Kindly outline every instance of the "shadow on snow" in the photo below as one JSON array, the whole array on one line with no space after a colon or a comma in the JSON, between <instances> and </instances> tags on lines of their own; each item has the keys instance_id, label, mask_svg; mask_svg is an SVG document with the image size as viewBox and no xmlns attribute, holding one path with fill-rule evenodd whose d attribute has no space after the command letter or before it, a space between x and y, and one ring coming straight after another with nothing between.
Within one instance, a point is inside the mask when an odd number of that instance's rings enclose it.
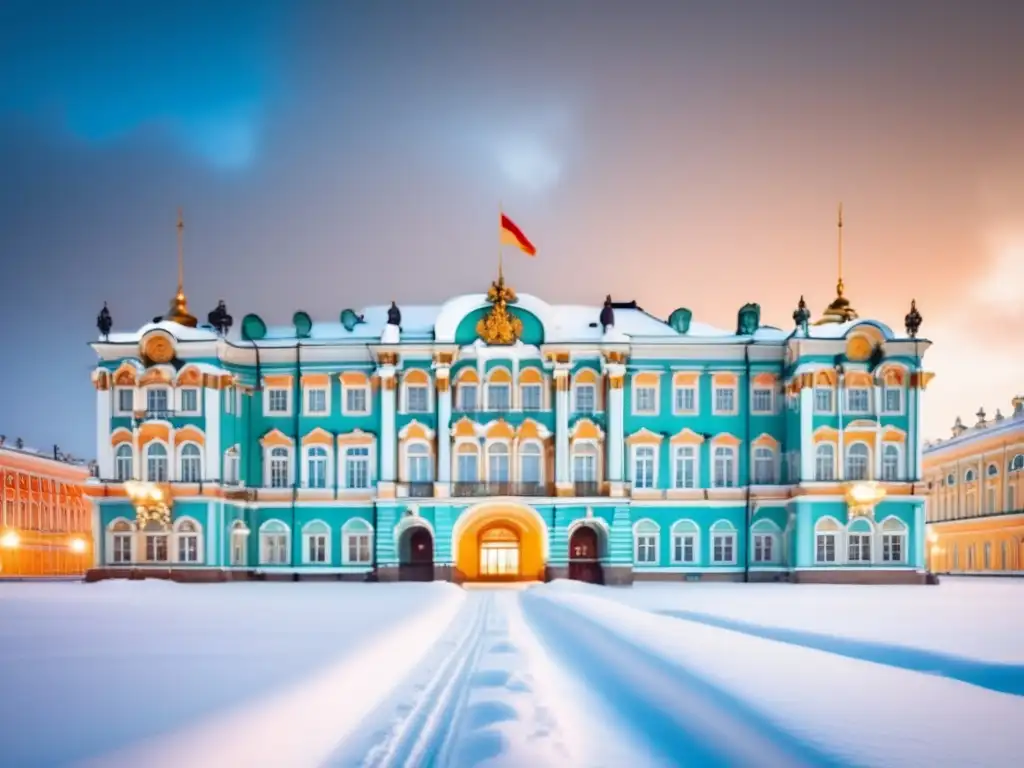
<instances>
[{"instance_id":1,"label":"shadow on snow","mask_svg":"<svg viewBox=\"0 0 1024 768\"><path fill-rule=\"evenodd\" d=\"M822 651L846 657L949 678L998 692L1024 696L1024 665L987 662L905 646L790 629L765 626L693 611L681 610L658 610L654 613L762 638Z\"/></svg>"}]
</instances>

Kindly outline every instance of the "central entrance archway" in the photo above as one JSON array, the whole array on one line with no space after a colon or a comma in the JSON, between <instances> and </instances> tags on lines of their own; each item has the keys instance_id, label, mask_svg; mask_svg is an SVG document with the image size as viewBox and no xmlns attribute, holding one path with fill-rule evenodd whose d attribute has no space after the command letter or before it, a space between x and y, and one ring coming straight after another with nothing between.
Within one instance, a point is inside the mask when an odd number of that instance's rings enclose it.
<instances>
[{"instance_id":1,"label":"central entrance archway","mask_svg":"<svg viewBox=\"0 0 1024 768\"><path fill-rule=\"evenodd\" d=\"M600 558L601 554L600 539L597 529L589 525L583 524L577 526L570 536L569 547L569 579L597 584L603 584L603 573Z\"/></svg>"},{"instance_id":2,"label":"central entrance archway","mask_svg":"<svg viewBox=\"0 0 1024 768\"><path fill-rule=\"evenodd\" d=\"M407 527L401 534L399 543L400 551L399 580L404 581L432 581L434 577L433 538L430 531L426 527L419 525Z\"/></svg>"},{"instance_id":3,"label":"central entrance archway","mask_svg":"<svg viewBox=\"0 0 1024 768\"><path fill-rule=\"evenodd\" d=\"M539 581L545 578L547 543L547 531L543 520L535 510L524 505L504 503L485 503L465 510L459 517L453 528L452 552L455 556L455 577L457 581Z\"/></svg>"}]
</instances>

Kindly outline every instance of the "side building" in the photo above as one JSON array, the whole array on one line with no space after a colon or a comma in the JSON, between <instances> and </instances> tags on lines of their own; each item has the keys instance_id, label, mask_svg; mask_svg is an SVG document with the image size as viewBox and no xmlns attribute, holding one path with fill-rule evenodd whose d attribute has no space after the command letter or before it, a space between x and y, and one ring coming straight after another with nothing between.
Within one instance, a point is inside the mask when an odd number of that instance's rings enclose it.
<instances>
[{"instance_id":1,"label":"side building","mask_svg":"<svg viewBox=\"0 0 1024 768\"><path fill-rule=\"evenodd\" d=\"M84 491L91 471L85 463L68 458L55 448L50 455L25 447L20 440L10 442L0 435L0 567L0 578L81 576L93 562L92 541L92 504Z\"/></svg>"},{"instance_id":2,"label":"side building","mask_svg":"<svg viewBox=\"0 0 1024 768\"><path fill-rule=\"evenodd\" d=\"M935 572L973 574L1024 574L1024 396L1012 399L1012 414L1007 418L998 410L991 420L982 408L973 427L966 427L958 416L952 430L952 438L926 444L924 454L925 474L929 496L927 513L930 569Z\"/></svg>"},{"instance_id":3,"label":"side building","mask_svg":"<svg viewBox=\"0 0 1024 768\"><path fill-rule=\"evenodd\" d=\"M603 306L558 306L513 290L500 274L486 294L458 296L438 306L377 306L340 312L339 322L316 322L300 311L288 327L269 327L256 315L245 316L237 333L222 303L202 327L188 313L181 286L169 315L134 332L112 333L109 313L100 316L101 339L95 342L99 480L93 485L97 547L91 578L155 575L174 578L523 579L576 578L615 584L650 579L772 580L922 583L925 579L925 524L919 415L930 374L921 367L929 342L916 336L921 317L913 307L902 336L883 323L859 319L842 292L815 324L801 298L791 331L763 325L756 303L740 308L734 332L694 322L686 308L661 321L632 302L605 301Z\"/></svg>"}]
</instances>

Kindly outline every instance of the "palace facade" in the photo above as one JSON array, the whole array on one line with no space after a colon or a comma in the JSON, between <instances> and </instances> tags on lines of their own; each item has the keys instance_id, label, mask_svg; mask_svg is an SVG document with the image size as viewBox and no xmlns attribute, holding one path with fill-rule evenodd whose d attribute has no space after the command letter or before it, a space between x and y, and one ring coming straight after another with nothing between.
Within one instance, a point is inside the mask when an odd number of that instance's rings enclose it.
<instances>
[{"instance_id":1,"label":"palace facade","mask_svg":"<svg viewBox=\"0 0 1024 768\"><path fill-rule=\"evenodd\" d=\"M0 435L0 579L35 577L81 576L93 562L92 541L92 506L84 491L91 470L85 463L71 460L56 449L48 454L25 447L20 440L10 441Z\"/></svg>"},{"instance_id":2,"label":"palace facade","mask_svg":"<svg viewBox=\"0 0 1024 768\"><path fill-rule=\"evenodd\" d=\"M930 570L943 573L988 574L1024 574L1024 396L1012 399L1012 414L1006 418L998 409L991 420L981 408L974 426L968 427L957 417L950 439L926 443L924 454L925 475L929 491L928 516Z\"/></svg>"},{"instance_id":3,"label":"palace facade","mask_svg":"<svg viewBox=\"0 0 1024 768\"><path fill-rule=\"evenodd\" d=\"M202 326L188 313L181 285L168 315L133 332L114 333L105 307L95 349L99 478L94 482L96 562L89 578L155 575L175 578L524 579L576 578L609 583L662 580L925 581L925 520L919 416L930 375L921 366L930 342L916 337L921 318L913 307L903 335L881 322L859 319L842 292L815 324L801 298L790 330L764 325L756 303L739 308L734 331L704 325L683 308L660 320L630 301L567 307L513 291L500 274L486 294L457 296L439 305L345 309L337 322L319 322L298 311L289 327L272 327L250 314L234 329L222 303Z\"/></svg>"}]
</instances>

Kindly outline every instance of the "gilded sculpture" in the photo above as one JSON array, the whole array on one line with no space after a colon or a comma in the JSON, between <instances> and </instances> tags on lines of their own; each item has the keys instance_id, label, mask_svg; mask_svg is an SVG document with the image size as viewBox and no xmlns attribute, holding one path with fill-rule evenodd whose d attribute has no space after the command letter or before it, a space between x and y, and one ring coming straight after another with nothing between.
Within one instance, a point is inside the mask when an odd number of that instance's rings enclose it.
<instances>
[{"instance_id":1,"label":"gilded sculpture","mask_svg":"<svg viewBox=\"0 0 1024 768\"><path fill-rule=\"evenodd\" d=\"M488 345L513 345L522 335L523 328L521 320L509 311L508 304L514 303L518 300L515 292L510 286L506 286L502 273L499 271L498 279L492 283L487 295L487 300L492 306L485 316L478 322L476 330L479 337Z\"/></svg>"}]
</instances>

